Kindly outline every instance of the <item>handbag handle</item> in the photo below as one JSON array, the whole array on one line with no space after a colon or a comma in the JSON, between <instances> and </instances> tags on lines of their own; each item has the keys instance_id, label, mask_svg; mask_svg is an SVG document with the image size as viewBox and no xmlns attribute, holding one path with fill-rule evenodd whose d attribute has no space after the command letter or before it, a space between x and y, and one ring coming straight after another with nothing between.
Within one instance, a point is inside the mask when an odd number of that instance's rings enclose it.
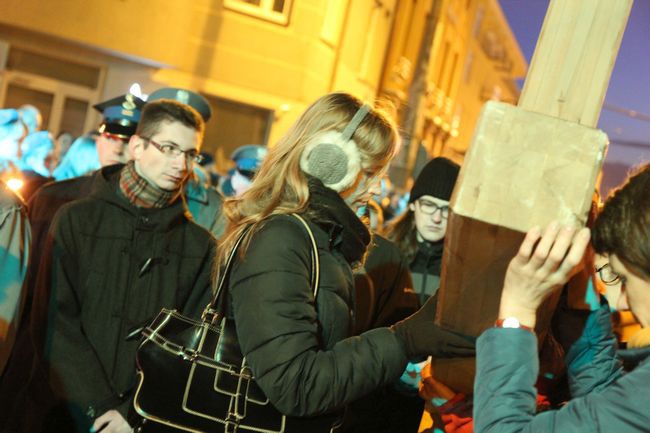
<instances>
[{"instance_id":1,"label":"handbag handle","mask_svg":"<svg viewBox=\"0 0 650 433\"><path fill-rule=\"evenodd\" d=\"M240 235L232 249L227 259L225 267L218 284L216 292L209 304L207 305L202 314L202 319L205 320L211 315L210 323L213 323L219 316L219 312L216 308L218 305L219 299L231 269L235 255L237 250L251 226L248 226ZM294 217L302 224L308 235L311 244L310 259L311 263L310 284L313 294L315 300L318 293L320 277L320 265L317 246L313 233L307 222L299 214L294 213L289 214ZM224 305L223 301L220 305Z\"/></svg>"}]
</instances>

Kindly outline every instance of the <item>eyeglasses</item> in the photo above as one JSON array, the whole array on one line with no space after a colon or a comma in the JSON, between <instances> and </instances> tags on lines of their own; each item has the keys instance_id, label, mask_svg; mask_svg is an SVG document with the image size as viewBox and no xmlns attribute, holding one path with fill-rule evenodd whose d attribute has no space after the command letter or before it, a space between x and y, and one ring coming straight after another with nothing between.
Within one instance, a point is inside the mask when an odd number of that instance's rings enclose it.
<instances>
[{"instance_id":1,"label":"eyeglasses","mask_svg":"<svg viewBox=\"0 0 650 433\"><path fill-rule=\"evenodd\" d=\"M158 150L163 154L171 158L175 158L183 154L187 161L193 161L198 164L202 162L204 158L196 149L183 150L177 146L173 144L161 144L147 137L140 137L154 146Z\"/></svg>"},{"instance_id":2,"label":"eyeglasses","mask_svg":"<svg viewBox=\"0 0 650 433\"><path fill-rule=\"evenodd\" d=\"M616 274L612 269L609 263L607 263L602 266L596 269L599 277L602 282L607 285L614 285L618 283L622 280L620 275Z\"/></svg>"},{"instance_id":3,"label":"eyeglasses","mask_svg":"<svg viewBox=\"0 0 650 433\"><path fill-rule=\"evenodd\" d=\"M419 206L422 213L428 215L432 215L439 211L443 219L447 219L449 211L449 206L446 205L440 206L433 202L426 200L419 199L417 202Z\"/></svg>"}]
</instances>

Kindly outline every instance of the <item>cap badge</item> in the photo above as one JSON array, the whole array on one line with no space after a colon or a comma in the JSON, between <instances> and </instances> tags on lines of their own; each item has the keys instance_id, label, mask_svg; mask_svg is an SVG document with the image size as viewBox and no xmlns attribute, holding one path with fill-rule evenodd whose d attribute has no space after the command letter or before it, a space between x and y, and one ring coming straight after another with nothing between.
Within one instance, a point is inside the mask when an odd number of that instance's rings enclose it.
<instances>
[{"instance_id":1,"label":"cap badge","mask_svg":"<svg viewBox=\"0 0 650 433\"><path fill-rule=\"evenodd\" d=\"M134 100L134 96L130 93L125 95L125 100L122 104L122 107L127 110L133 110L137 107Z\"/></svg>"},{"instance_id":2,"label":"cap badge","mask_svg":"<svg viewBox=\"0 0 650 433\"><path fill-rule=\"evenodd\" d=\"M176 99L180 102L189 105L189 102L190 96L188 92L184 90L178 90L176 93Z\"/></svg>"}]
</instances>

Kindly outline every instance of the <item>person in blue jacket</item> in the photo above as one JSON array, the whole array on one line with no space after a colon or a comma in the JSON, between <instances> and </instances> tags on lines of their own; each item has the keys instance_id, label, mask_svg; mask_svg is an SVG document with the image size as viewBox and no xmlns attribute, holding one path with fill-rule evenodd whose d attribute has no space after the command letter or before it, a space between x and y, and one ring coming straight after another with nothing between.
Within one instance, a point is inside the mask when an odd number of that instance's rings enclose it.
<instances>
[{"instance_id":1,"label":"person in blue jacket","mask_svg":"<svg viewBox=\"0 0 650 433\"><path fill-rule=\"evenodd\" d=\"M543 231L538 227L532 228L527 234L517 254L510 263L505 277L498 319L494 327L484 332L477 341L477 374L475 382L474 416L476 433L561 432L608 432L625 433L650 431L650 365L647 348L644 358L633 371L625 374L617 355L616 339L612 331L609 307L604 301L585 316L583 332L569 348L565 359L572 398L562 409L535 414L535 382L538 374L537 341L534 332L536 309L547 296L566 281L581 261L590 236L589 229L576 230L553 223ZM610 196L595 223L592 244L596 252L607 257L611 271L621 280L623 292L617 309L630 309L643 328L650 327L650 163L646 163ZM563 313L567 320L571 312L567 311Z\"/></svg>"}]
</instances>

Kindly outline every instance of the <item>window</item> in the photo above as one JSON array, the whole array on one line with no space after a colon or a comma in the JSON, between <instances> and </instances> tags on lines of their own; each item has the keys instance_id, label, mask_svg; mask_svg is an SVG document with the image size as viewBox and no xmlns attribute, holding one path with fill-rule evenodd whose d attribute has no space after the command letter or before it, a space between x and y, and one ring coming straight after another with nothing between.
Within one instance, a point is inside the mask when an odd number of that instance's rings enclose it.
<instances>
[{"instance_id":1,"label":"window","mask_svg":"<svg viewBox=\"0 0 650 433\"><path fill-rule=\"evenodd\" d=\"M292 2L292 0L224 0L224 7L239 12L284 25L288 24Z\"/></svg>"},{"instance_id":2,"label":"window","mask_svg":"<svg viewBox=\"0 0 650 433\"><path fill-rule=\"evenodd\" d=\"M94 89L98 87L101 74L100 68L60 59L25 50L17 47L12 47L9 52L7 63L7 69L25 72L46 77L65 82Z\"/></svg>"},{"instance_id":3,"label":"window","mask_svg":"<svg viewBox=\"0 0 650 433\"><path fill-rule=\"evenodd\" d=\"M103 84L103 67L80 63L17 47L10 46L7 58L7 68L0 73L0 107L8 107L17 108L24 104L34 105L41 113L43 122L41 128L57 135L61 132L68 132L75 136L80 136L95 126L95 114L91 107L97 100L98 92Z\"/></svg>"}]
</instances>

